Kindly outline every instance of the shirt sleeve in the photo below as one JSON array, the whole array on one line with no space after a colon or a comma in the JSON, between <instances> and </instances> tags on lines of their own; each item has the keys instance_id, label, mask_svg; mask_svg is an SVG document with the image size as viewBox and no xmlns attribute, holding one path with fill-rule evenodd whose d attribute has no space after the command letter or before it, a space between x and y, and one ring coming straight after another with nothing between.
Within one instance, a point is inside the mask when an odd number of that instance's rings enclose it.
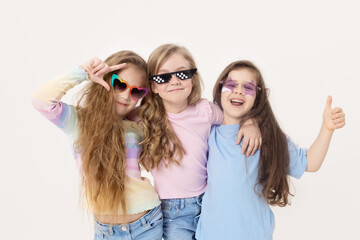
<instances>
[{"instance_id":1,"label":"shirt sleeve","mask_svg":"<svg viewBox=\"0 0 360 240\"><path fill-rule=\"evenodd\" d=\"M289 169L289 175L298 179L302 176L306 169L307 165L307 156L306 158L307 149L301 148L293 143L290 139L291 138L287 137L288 147L290 160Z\"/></svg>"},{"instance_id":2,"label":"shirt sleeve","mask_svg":"<svg viewBox=\"0 0 360 240\"><path fill-rule=\"evenodd\" d=\"M223 113L219 106L211 102L206 100L210 106L211 110L211 124L214 125L220 125L223 121Z\"/></svg>"},{"instance_id":3,"label":"shirt sleeve","mask_svg":"<svg viewBox=\"0 0 360 240\"><path fill-rule=\"evenodd\" d=\"M32 102L35 109L39 111L39 112L62 130L73 140L76 138L76 133L77 115L76 108L73 106L60 101L67 91L75 86L88 79L85 70L79 66L73 69L54 79L46 83L42 86L34 93Z\"/></svg>"}]
</instances>

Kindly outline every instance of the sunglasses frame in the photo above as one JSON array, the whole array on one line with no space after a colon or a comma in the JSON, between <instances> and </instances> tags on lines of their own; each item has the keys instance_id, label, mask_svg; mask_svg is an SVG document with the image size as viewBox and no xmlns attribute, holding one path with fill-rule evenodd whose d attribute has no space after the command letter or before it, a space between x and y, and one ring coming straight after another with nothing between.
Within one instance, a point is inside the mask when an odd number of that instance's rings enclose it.
<instances>
[{"instance_id":1,"label":"sunglasses frame","mask_svg":"<svg viewBox=\"0 0 360 240\"><path fill-rule=\"evenodd\" d=\"M112 76L111 83L112 87L116 93L120 93L126 91L129 87L130 91L130 94L131 98L135 101L137 101L145 97L148 93L149 89L144 87L140 88L142 87L135 86L131 86L124 80L119 76L117 74L113 74ZM122 91L116 91L114 86L114 82L116 79L120 81L120 83L124 83L126 86L126 88ZM135 89L135 88L139 90L144 90L145 92L144 96L140 97L142 98L137 99L133 97L132 90Z\"/></svg>"},{"instance_id":2,"label":"sunglasses frame","mask_svg":"<svg viewBox=\"0 0 360 240\"><path fill-rule=\"evenodd\" d=\"M171 79L173 74L175 74L178 79L182 80L186 80L192 78L195 73L196 73L197 69L198 68L191 68L193 69L184 70L173 72L156 75L153 75L149 77L149 80L156 82L157 84L161 84L168 83ZM165 79L163 78L164 76L165 78ZM166 79L167 77L168 79L168 80Z\"/></svg>"},{"instance_id":3,"label":"sunglasses frame","mask_svg":"<svg viewBox=\"0 0 360 240\"><path fill-rule=\"evenodd\" d=\"M226 82L230 80L236 83L236 85L240 85L234 81L230 78L231 79L228 79L220 81L220 84L222 87L223 88ZM252 83L252 84L255 88L255 91L260 91L261 89L261 88L257 86ZM246 84L240 84L242 87L242 91L245 92L244 85ZM233 93L234 91L235 90L230 91Z\"/></svg>"}]
</instances>

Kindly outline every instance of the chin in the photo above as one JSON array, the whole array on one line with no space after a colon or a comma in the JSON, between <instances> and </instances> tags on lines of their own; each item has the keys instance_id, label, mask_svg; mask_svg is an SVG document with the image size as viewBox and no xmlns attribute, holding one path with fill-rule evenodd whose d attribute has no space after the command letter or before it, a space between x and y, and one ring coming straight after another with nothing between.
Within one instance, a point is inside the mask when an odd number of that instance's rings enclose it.
<instances>
[{"instance_id":1,"label":"chin","mask_svg":"<svg viewBox=\"0 0 360 240\"><path fill-rule=\"evenodd\" d=\"M119 116L124 116L126 115L131 111L127 109L126 110L122 109L117 109L116 111Z\"/></svg>"}]
</instances>

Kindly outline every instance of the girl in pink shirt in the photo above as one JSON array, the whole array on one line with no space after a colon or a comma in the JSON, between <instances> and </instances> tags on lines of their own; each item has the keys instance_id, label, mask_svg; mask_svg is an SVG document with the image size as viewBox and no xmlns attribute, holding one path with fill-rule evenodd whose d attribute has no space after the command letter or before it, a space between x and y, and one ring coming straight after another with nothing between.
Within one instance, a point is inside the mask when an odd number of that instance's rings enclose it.
<instances>
[{"instance_id":1,"label":"girl in pink shirt","mask_svg":"<svg viewBox=\"0 0 360 240\"><path fill-rule=\"evenodd\" d=\"M164 239L194 239L196 227L201 208L201 200L207 184L207 176L206 167L208 146L207 142L212 124L220 125L223 120L223 114L218 106L206 100L201 98L201 87L202 81L194 60L190 53L183 47L171 44L167 44L159 47L153 51L148 60L148 71L151 89L138 110L139 115L144 125L144 141L142 142L143 150L140 157L140 161L145 168L151 171L154 178L155 188L161 199L164 218ZM259 130L256 124L249 124L240 129L238 143L244 134L244 149L248 146L247 154L255 152L261 141Z\"/></svg>"}]
</instances>

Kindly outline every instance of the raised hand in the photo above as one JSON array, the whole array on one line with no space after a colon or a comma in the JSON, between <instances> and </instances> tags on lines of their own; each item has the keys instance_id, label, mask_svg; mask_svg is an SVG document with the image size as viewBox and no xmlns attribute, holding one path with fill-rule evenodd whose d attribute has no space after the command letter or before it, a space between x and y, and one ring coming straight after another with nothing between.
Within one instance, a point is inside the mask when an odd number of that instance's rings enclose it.
<instances>
[{"instance_id":1,"label":"raised hand","mask_svg":"<svg viewBox=\"0 0 360 240\"><path fill-rule=\"evenodd\" d=\"M337 107L332 109L331 107L332 101L332 97L330 96L328 96L325 108L323 115L323 123L326 128L331 131L341 128L345 126L345 114L341 108Z\"/></svg>"},{"instance_id":2,"label":"raised hand","mask_svg":"<svg viewBox=\"0 0 360 240\"><path fill-rule=\"evenodd\" d=\"M82 65L81 66L88 74L91 81L95 82L101 85L109 91L110 91L110 87L108 83L103 79L104 75L110 72L118 70L126 66L126 63L119 64L117 65L109 66L104 62L98 58L97 57L93 57Z\"/></svg>"},{"instance_id":3,"label":"raised hand","mask_svg":"<svg viewBox=\"0 0 360 240\"><path fill-rule=\"evenodd\" d=\"M337 107L333 109L331 107L332 101L332 97L328 96L325 108L323 115L323 122L319 133L317 137L313 143L308 150L306 155L308 160L306 171L311 172L315 172L319 170L324 160L329 147L332 136L335 129L342 128L345 124L345 115L342 109Z\"/></svg>"}]
</instances>

